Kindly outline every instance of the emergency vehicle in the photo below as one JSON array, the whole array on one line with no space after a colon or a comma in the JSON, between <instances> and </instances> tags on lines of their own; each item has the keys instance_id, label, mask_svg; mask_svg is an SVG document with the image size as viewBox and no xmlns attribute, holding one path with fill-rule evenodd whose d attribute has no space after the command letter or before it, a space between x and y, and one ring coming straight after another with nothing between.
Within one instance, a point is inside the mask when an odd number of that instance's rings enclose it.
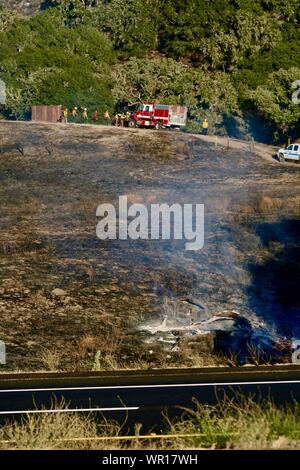
<instances>
[{"instance_id":1,"label":"emergency vehicle","mask_svg":"<svg viewBox=\"0 0 300 470\"><path fill-rule=\"evenodd\" d=\"M154 128L158 130L164 127L173 128L180 128L186 126L187 116L187 107L183 106L177 106L160 104L152 103L143 103L138 106L135 111L133 111L130 117L129 124L128 122L129 127L150 127Z\"/></svg>"}]
</instances>

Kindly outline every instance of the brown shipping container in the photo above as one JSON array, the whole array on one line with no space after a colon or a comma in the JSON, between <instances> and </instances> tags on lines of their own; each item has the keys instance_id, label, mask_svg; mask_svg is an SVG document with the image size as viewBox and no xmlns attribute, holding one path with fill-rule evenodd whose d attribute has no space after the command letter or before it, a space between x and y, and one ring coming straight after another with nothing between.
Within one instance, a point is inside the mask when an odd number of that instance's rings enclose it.
<instances>
[{"instance_id":1,"label":"brown shipping container","mask_svg":"<svg viewBox=\"0 0 300 470\"><path fill-rule=\"evenodd\" d=\"M61 105L49 106L41 105L37 105L39 106L33 106L32 109L32 121L41 122L49 122L54 123L59 122L62 114L63 108Z\"/></svg>"}]
</instances>

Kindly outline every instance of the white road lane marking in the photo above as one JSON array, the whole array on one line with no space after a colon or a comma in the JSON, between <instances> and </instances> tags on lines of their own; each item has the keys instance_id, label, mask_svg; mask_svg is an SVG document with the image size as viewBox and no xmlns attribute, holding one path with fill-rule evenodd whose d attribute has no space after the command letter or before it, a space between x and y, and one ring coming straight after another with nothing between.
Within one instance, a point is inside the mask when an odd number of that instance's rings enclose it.
<instances>
[{"instance_id":1,"label":"white road lane marking","mask_svg":"<svg viewBox=\"0 0 300 470\"><path fill-rule=\"evenodd\" d=\"M128 411L137 410L140 408L138 407L117 407L115 408L85 408L63 409L49 409L51 410L46 409L38 410L40 409L34 410L18 410L2 411L1 410L0 415L23 414L51 413L82 412L91 412L95 411L99 412L116 411Z\"/></svg>"},{"instance_id":2,"label":"white road lane marking","mask_svg":"<svg viewBox=\"0 0 300 470\"><path fill-rule=\"evenodd\" d=\"M296 384L300 384L300 380L280 380L276 381L260 381L238 382L221 382L215 383L177 384L165 384L161 385L157 384L151 385L137 385L115 386L73 387L46 388L24 389L10 389L6 390L4 389L0 390L0 393L7 393L30 392L39 392L72 391L102 390L131 389L163 388L171 388L194 387L210 387L227 386L260 385L269 385Z\"/></svg>"}]
</instances>

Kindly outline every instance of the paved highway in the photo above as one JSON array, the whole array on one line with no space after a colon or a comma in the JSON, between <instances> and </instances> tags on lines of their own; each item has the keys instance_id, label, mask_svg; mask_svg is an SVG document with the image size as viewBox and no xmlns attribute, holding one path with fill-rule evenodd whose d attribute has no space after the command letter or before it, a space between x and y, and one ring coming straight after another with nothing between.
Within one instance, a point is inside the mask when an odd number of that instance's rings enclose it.
<instances>
[{"instance_id":1,"label":"paved highway","mask_svg":"<svg viewBox=\"0 0 300 470\"><path fill-rule=\"evenodd\" d=\"M2 422L10 418L16 418L26 413L65 412L76 410L83 412L90 412L123 422L127 418L124 432L128 431L137 422L143 423L143 431L155 430L157 433L163 426L162 411L166 409L170 417L180 412L180 407L191 407L193 397L201 402L213 404L226 395L231 396L239 392L253 395L257 400L270 397L277 403L300 401L300 365L289 366L275 366L228 368L185 369L138 371L126 371L73 374L45 373L21 374L0 374L0 421ZM57 405L63 397L68 404L68 410L61 411Z\"/></svg>"}]
</instances>

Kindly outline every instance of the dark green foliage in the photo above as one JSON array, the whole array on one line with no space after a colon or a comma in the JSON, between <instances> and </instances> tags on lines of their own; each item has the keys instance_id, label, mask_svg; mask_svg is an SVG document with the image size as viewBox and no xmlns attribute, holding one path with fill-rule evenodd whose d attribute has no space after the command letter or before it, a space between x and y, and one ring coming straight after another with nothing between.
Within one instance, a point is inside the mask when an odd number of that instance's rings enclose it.
<instances>
[{"instance_id":1,"label":"dark green foliage","mask_svg":"<svg viewBox=\"0 0 300 470\"><path fill-rule=\"evenodd\" d=\"M53 8L32 18L27 18L0 9L0 77L7 82L9 89L6 112L19 117L24 115L32 103L61 103L70 106L76 104L99 108L100 114L106 108L112 110L114 103L147 99L186 104L190 110L190 128L197 130L204 115L210 116L210 132L255 133L259 126L265 136L297 135L299 127L299 105L291 105L292 83L298 76L300 64L300 0L140 0L49 0L42 4Z\"/></svg>"},{"instance_id":2,"label":"dark green foliage","mask_svg":"<svg viewBox=\"0 0 300 470\"><path fill-rule=\"evenodd\" d=\"M4 30L0 32L0 41L2 46L0 50L0 76L6 83L8 87L7 107L12 115L20 118L25 116L32 104L55 104L87 106L86 100L102 113L107 109L113 109L111 90L110 68L114 61L114 56L110 42L104 34L91 26L81 25L75 28L65 27L61 13L51 10L30 19L19 17Z\"/></svg>"}]
</instances>

